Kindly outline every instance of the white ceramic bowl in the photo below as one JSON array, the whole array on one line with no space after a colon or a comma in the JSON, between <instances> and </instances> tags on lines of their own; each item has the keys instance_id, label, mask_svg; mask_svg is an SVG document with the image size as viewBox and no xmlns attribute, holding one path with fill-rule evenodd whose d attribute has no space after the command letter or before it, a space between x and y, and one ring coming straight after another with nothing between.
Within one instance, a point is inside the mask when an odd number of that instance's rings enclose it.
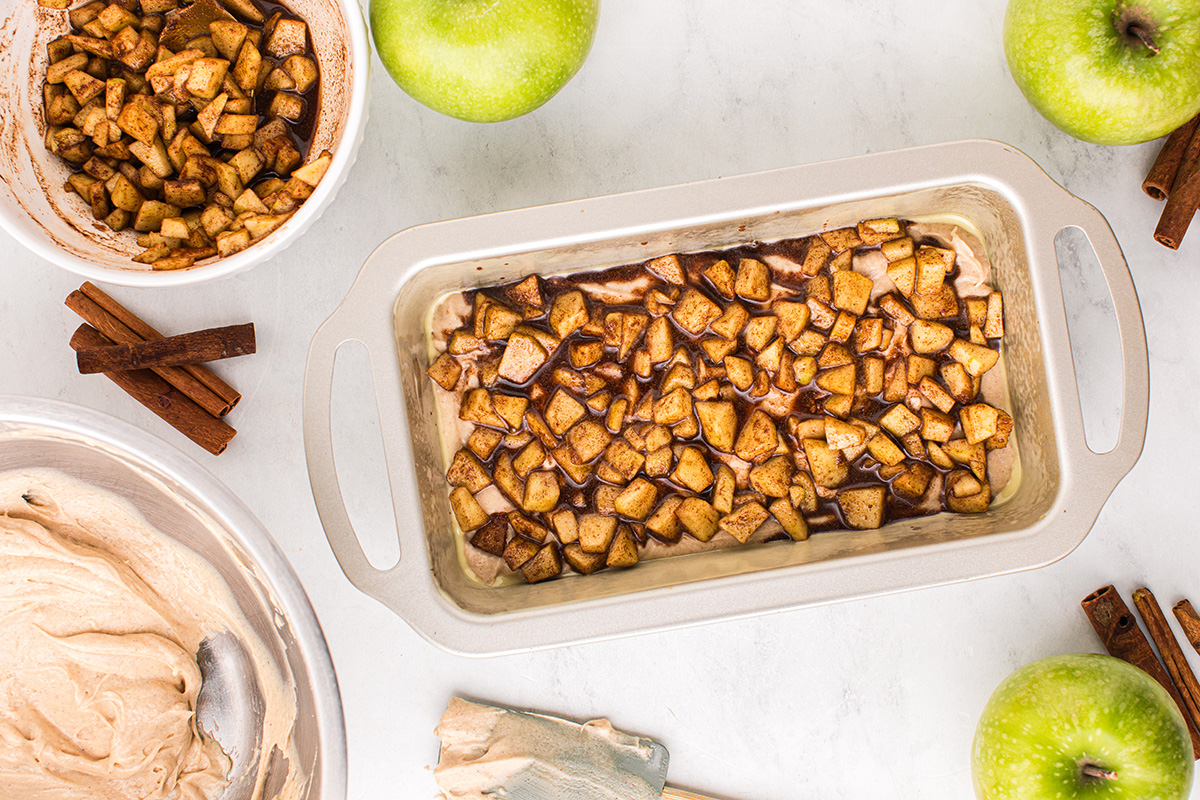
<instances>
[{"instance_id":1,"label":"white ceramic bowl","mask_svg":"<svg viewBox=\"0 0 1200 800\"><path fill-rule=\"evenodd\" d=\"M332 201L347 175L363 137L367 114L371 60L367 27L357 0L289 0L285 5L307 20L321 73L321 107L310 151L314 155L328 148L333 154L333 162L317 189L286 223L245 250L225 258L209 259L185 270L161 271L130 261L141 250L132 231L113 232L93 218L89 207L80 197L62 187L72 169L45 148L42 91L46 68L45 43L68 31L66 12L41 8L34 0L21 0L0 11L0 157L0 224L17 240L43 258L93 281L134 286L179 286L229 276L275 256L301 235Z\"/></svg>"}]
</instances>

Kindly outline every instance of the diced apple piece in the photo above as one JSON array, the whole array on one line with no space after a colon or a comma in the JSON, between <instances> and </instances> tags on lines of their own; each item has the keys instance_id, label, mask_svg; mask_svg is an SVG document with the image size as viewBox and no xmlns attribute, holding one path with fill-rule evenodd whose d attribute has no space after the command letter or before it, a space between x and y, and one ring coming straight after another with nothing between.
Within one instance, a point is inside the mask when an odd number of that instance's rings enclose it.
<instances>
[{"instance_id":1,"label":"diced apple piece","mask_svg":"<svg viewBox=\"0 0 1200 800\"><path fill-rule=\"evenodd\" d=\"M773 315L752 317L745 326L744 339L747 346L754 351L760 351L772 340L779 320Z\"/></svg>"},{"instance_id":2,"label":"diced apple piece","mask_svg":"<svg viewBox=\"0 0 1200 800\"><path fill-rule=\"evenodd\" d=\"M879 424L891 434L900 437L917 430L920 426L920 419L908 408L901 404L895 404L881 416Z\"/></svg>"},{"instance_id":3,"label":"diced apple piece","mask_svg":"<svg viewBox=\"0 0 1200 800\"><path fill-rule=\"evenodd\" d=\"M591 513L581 515L578 525L579 543L584 552L591 553L603 553L607 550L615 535L618 521L615 517Z\"/></svg>"},{"instance_id":4,"label":"diced apple piece","mask_svg":"<svg viewBox=\"0 0 1200 800\"><path fill-rule=\"evenodd\" d=\"M909 299L916 316L923 319L952 319L958 317L960 311L958 298L950 284L943 284L940 289L929 295L915 294Z\"/></svg>"},{"instance_id":5,"label":"diced apple piece","mask_svg":"<svg viewBox=\"0 0 1200 800\"><path fill-rule=\"evenodd\" d=\"M879 298L878 303L880 310L887 316L900 325L907 326L911 324L916 319L913 314L903 302L891 294L886 294Z\"/></svg>"},{"instance_id":6,"label":"diced apple piece","mask_svg":"<svg viewBox=\"0 0 1200 800\"><path fill-rule=\"evenodd\" d=\"M880 248L882 253L889 262L893 262L907 258L912 257L914 253L914 244L912 238L904 235L903 237L891 240L882 244Z\"/></svg>"},{"instance_id":7,"label":"diced apple piece","mask_svg":"<svg viewBox=\"0 0 1200 800\"><path fill-rule=\"evenodd\" d=\"M943 284L946 275L953 266L955 255L953 250L930 246L920 246L916 252L916 278L914 294L931 295L937 293Z\"/></svg>"},{"instance_id":8,"label":"diced apple piece","mask_svg":"<svg viewBox=\"0 0 1200 800\"><path fill-rule=\"evenodd\" d=\"M716 334L726 339L732 340L737 338L747 325L749 320L749 313L746 308L739 303L731 303L724 310L718 318L711 323L710 328Z\"/></svg>"},{"instance_id":9,"label":"diced apple piece","mask_svg":"<svg viewBox=\"0 0 1200 800\"><path fill-rule=\"evenodd\" d=\"M606 553L585 553L577 541L563 547L563 556L572 569L583 575L590 575L605 565Z\"/></svg>"},{"instance_id":10,"label":"diced apple piece","mask_svg":"<svg viewBox=\"0 0 1200 800\"><path fill-rule=\"evenodd\" d=\"M858 316L864 314L873 289L873 281L865 275L851 271L840 271L833 274L833 306Z\"/></svg>"},{"instance_id":11,"label":"diced apple piece","mask_svg":"<svg viewBox=\"0 0 1200 800\"><path fill-rule=\"evenodd\" d=\"M529 512L547 512L553 510L558 503L560 493L560 489L556 472L545 470L535 470L529 474L525 487L525 491L522 506Z\"/></svg>"},{"instance_id":12,"label":"diced apple piece","mask_svg":"<svg viewBox=\"0 0 1200 800\"><path fill-rule=\"evenodd\" d=\"M862 241L857 232L857 227L848 227L823 232L819 234L820 238L835 252L839 253L861 245Z\"/></svg>"},{"instance_id":13,"label":"diced apple piece","mask_svg":"<svg viewBox=\"0 0 1200 800\"><path fill-rule=\"evenodd\" d=\"M565 438L567 442L579 463L585 463L589 462L605 450L612 439L612 435L599 423L589 419L578 423L568 431Z\"/></svg>"},{"instance_id":14,"label":"diced apple piece","mask_svg":"<svg viewBox=\"0 0 1200 800\"><path fill-rule=\"evenodd\" d=\"M951 358L963 365L969 375L973 377L979 376L987 372L997 363L999 356L998 351L959 339L955 339L950 345L948 352Z\"/></svg>"},{"instance_id":15,"label":"diced apple piece","mask_svg":"<svg viewBox=\"0 0 1200 800\"><path fill-rule=\"evenodd\" d=\"M682 286L686 284L686 276L677 255L671 254L654 259L645 263L644 267L649 272L667 283L675 285Z\"/></svg>"},{"instance_id":16,"label":"diced apple piece","mask_svg":"<svg viewBox=\"0 0 1200 800\"><path fill-rule=\"evenodd\" d=\"M940 368L940 375L949 393L958 402L964 404L970 403L975 395L972 379L963 364L956 362L943 364Z\"/></svg>"},{"instance_id":17,"label":"diced apple piece","mask_svg":"<svg viewBox=\"0 0 1200 800\"><path fill-rule=\"evenodd\" d=\"M704 440L716 450L727 453L732 452L737 432L737 417L733 403L726 401L699 401L694 404Z\"/></svg>"},{"instance_id":18,"label":"diced apple piece","mask_svg":"<svg viewBox=\"0 0 1200 800\"><path fill-rule=\"evenodd\" d=\"M608 551L606 561L608 567L625 568L635 566L639 560L636 544L631 530L628 525L621 525L618 530Z\"/></svg>"},{"instance_id":19,"label":"diced apple piece","mask_svg":"<svg viewBox=\"0 0 1200 800\"><path fill-rule=\"evenodd\" d=\"M712 301L697 290L689 287L684 292L680 300L671 313L671 317L684 330L693 335L699 334L712 322L721 315L721 309Z\"/></svg>"},{"instance_id":20,"label":"diced apple piece","mask_svg":"<svg viewBox=\"0 0 1200 800\"><path fill-rule=\"evenodd\" d=\"M520 536L514 536L507 544L503 552L503 557L510 570L515 570L519 569L536 555L540 549L537 543Z\"/></svg>"},{"instance_id":21,"label":"diced apple piece","mask_svg":"<svg viewBox=\"0 0 1200 800\"><path fill-rule=\"evenodd\" d=\"M672 495L660 502L645 523L647 530L658 539L668 542L676 542L681 538L680 521L676 514L677 509L683 502L683 498L677 495Z\"/></svg>"},{"instance_id":22,"label":"diced apple piece","mask_svg":"<svg viewBox=\"0 0 1200 800\"><path fill-rule=\"evenodd\" d=\"M770 277L769 270L766 264L755 259L742 258L739 262L735 277L734 292L738 297L757 302L764 302L770 298Z\"/></svg>"},{"instance_id":23,"label":"diced apple piece","mask_svg":"<svg viewBox=\"0 0 1200 800\"><path fill-rule=\"evenodd\" d=\"M954 339L954 333L952 329L945 325L924 320L915 320L908 329L911 346L914 352L924 354L937 353L949 346Z\"/></svg>"},{"instance_id":24,"label":"diced apple piece","mask_svg":"<svg viewBox=\"0 0 1200 800\"><path fill-rule=\"evenodd\" d=\"M752 468L749 473L749 482L752 490L768 497L787 497L794 469L790 457L779 455L771 458L763 463Z\"/></svg>"},{"instance_id":25,"label":"diced apple piece","mask_svg":"<svg viewBox=\"0 0 1200 800\"><path fill-rule=\"evenodd\" d=\"M983 328L983 333L989 339L1003 338L1004 334L1003 309L1003 300L1000 292L991 292L987 298L986 316Z\"/></svg>"},{"instance_id":26,"label":"diced apple piece","mask_svg":"<svg viewBox=\"0 0 1200 800\"><path fill-rule=\"evenodd\" d=\"M832 254L833 250L821 237L808 237L808 246L801 267L801 272L805 275L816 276L824 266Z\"/></svg>"},{"instance_id":27,"label":"diced apple piece","mask_svg":"<svg viewBox=\"0 0 1200 800\"><path fill-rule=\"evenodd\" d=\"M772 304L772 309L778 320L778 332L786 341L790 342L802 332L808 324L811 312L806 303L782 300L777 300Z\"/></svg>"},{"instance_id":28,"label":"diced apple piece","mask_svg":"<svg viewBox=\"0 0 1200 800\"><path fill-rule=\"evenodd\" d=\"M509 338L499 365L499 373L501 377L516 384L522 384L529 380L541 367L549 357L547 351L537 339L530 335L518 333L513 333Z\"/></svg>"},{"instance_id":29,"label":"diced apple piece","mask_svg":"<svg viewBox=\"0 0 1200 800\"><path fill-rule=\"evenodd\" d=\"M694 492L702 492L712 484L714 478L711 469L700 448L689 446L682 449L677 460L676 467L671 477L674 482L689 489Z\"/></svg>"},{"instance_id":30,"label":"diced apple piece","mask_svg":"<svg viewBox=\"0 0 1200 800\"><path fill-rule=\"evenodd\" d=\"M880 245L884 242L895 239L903 235L902 226L897 218L882 218L862 221L857 224L857 232L862 244L866 246Z\"/></svg>"},{"instance_id":31,"label":"diced apple piece","mask_svg":"<svg viewBox=\"0 0 1200 800\"><path fill-rule=\"evenodd\" d=\"M757 529L768 519L769 513L759 502L749 502L742 505L731 514L721 518L718 522L718 527L731 535L741 543L746 543Z\"/></svg>"},{"instance_id":32,"label":"diced apple piece","mask_svg":"<svg viewBox=\"0 0 1200 800\"><path fill-rule=\"evenodd\" d=\"M1014 422L1012 417L1004 411L997 409L996 433L984 442L987 450L1000 449L1006 447L1014 426Z\"/></svg>"},{"instance_id":33,"label":"diced apple piece","mask_svg":"<svg viewBox=\"0 0 1200 800\"><path fill-rule=\"evenodd\" d=\"M533 584L559 575L562 571L562 563L556 546L552 543L548 543L539 548L534 556L521 566L521 570L527 582Z\"/></svg>"},{"instance_id":34,"label":"diced apple piece","mask_svg":"<svg viewBox=\"0 0 1200 800\"><path fill-rule=\"evenodd\" d=\"M574 425L585 416L586 411L583 405L566 391L560 388L556 390L546 408L545 415L545 420L551 431L560 436L564 434Z\"/></svg>"},{"instance_id":35,"label":"diced apple piece","mask_svg":"<svg viewBox=\"0 0 1200 800\"><path fill-rule=\"evenodd\" d=\"M469 490L464 487L457 487L450 492L450 503L457 522L461 530L465 532L473 531L488 522L489 517Z\"/></svg>"},{"instance_id":36,"label":"diced apple piece","mask_svg":"<svg viewBox=\"0 0 1200 800\"><path fill-rule=\"evenodd\" d=\"M955 470L948 475L945 482L945 498L946 506L952 511L958 513L985 513L990 505L990 488L986 480L981 480L963 470Z\"/></svg>"},{"instance_id":37,"label":"diced apple piece","mask_svg":"<svg viewBox=\"0 0 1200 800\"><path fill-rule=\"evenodd\" d=\"M845 481L848 475L848 465L841 451L831 447L824 441L817 439L803 439L801 443L813 479L817 485L826 488L835 488Z\"/></svg>"},{"instance_id":38,"label":"diced apple piece","mask_svg":"<svg viewBox=\"0 0 1200 800\"><path fill-rule=\"evenodd\" d=\"M892 490L898 494L911 500L915 500L924 496L932 480L934 472L928 465L920 462L915 462L908 465L905 470L895 477L891 483Z\"/></svg>"},{"instance_id":39,"label":"diced apple piece","mask_svg":"<svg viewBox=\"0 0 1200 800\"><path fill-rule=\"evenodd\" d=\"M637 478L626 487L614 500L614 507L618 513L625 517L638 520L645 520L653 509L658 498L658 490L653 484L642 478Z\"/></svg>"},{"instance_id":40,"label":"diced apple piece","mask_svg":"<svg viewBox=\"0 0 1200 800\"><path fill-rule=\"evenodd\" d=\"M938 383L932 377L923 376L918 385L918 391L928 400L943 413L949 413L955 404L955 399Z\"/></svg>"},{"instance_id":41,"label":"diced apple piece","mask_svg":"<svg viewBox=\"0 0 1200 800\"><path fill-rule=\"evenodd\" d=\"M773 454L778 446L778 434L774 421L762 409L756 409L749 416L738 435L734 448L735 455L744 460L753 463L760 463Z\"/></svg>"},{"instance_id":42,"label":"diced apple piece","mask_svg":"<svg viewBox=\"0 0 1200 800\"><path fill-rule=\"evenodd\" d=\"M971 297L965 300L967 312L968 326L981 328L985 324L987 312L987 302L986 298Z\"/></svg>"},{"instance_id":43,"label":"diced apple piece","mask_svg":"<svg viewBox=\"0 0 1200 800\"><path fill-rule=\"evenodd\" d=\"M953 434L956 424L953 417L935 408L921 408L920 412L921 422L921 437L927 440L941 443L949 440Z\"/></svg>"},{"instance_id":44,"label":"diced apple piece","mask_svg":"<svg viewBox=\"0 0 1200 800\"><path fill-rule=\"evenodd\" d=\"M971 443L964 439L957 439L946 442L941 446L946 455L950 457L954 462L966 465L980 480L986 479L986 449L982 443Z\"/></svg>"},{"instance_id":45,"label":"diced apple piece","mask_svg":"<svg viewBox=\"0 0 1200 800\"><path fill-rule=\"evenodd\" d=\"M848 527L863 530L876 529L882 526L885 500L885 488L880 486L842 490L838 493L837 500Z\"/></svg>"},{"instance_id":46,"label":"diced apple piece","mask_svg":"<svg viewBox=\"0 0 1200 800\"><path fill-rule=\"evenodd\" d=\"M906 380L909 385L919 385L920 381L926 377L931 377L935 372L937 368L937 362L933 359L925 356L917 355L910 355L906 362Z\"/></svg>"},{"instance_id":47,"label":"diced apple piece","mask_svg":"<svg viewBox=\"0 0 1200 800\"><path fill-rule=\"evenodd\" d=\"M987 440L997 432L998 410L984 402L966 406L960 410L959 415L965 437L969 443L973 444Z\"/></svg>"},{"instance_id":48,"label":"diced apple piece","mask_svg":"<svg viewBox=\"0 0 1200 800\"><path fill-rule=\"evenodd\" d=\"M473 546L497 556L502 556L506 545L509 526L507 515L499 512L491 515L487 523L475 531L470 541Z\"/></svg>"},{"instance_id":49,"label":"diced apple piece","mask_svg":"<svg viewBox=\"0 0 1200 800\"><path fill-rule=\"evenodd\" d=\"M916 279L916 259L912 257L903 257L889 263L886 269L887 274L902 295L907 298L914 294Z\"/></svg>"},{"instance_id":50,"label":"diced apple piece","mask_svg":"<svg viewBox=\"0 0 1200 800\"><path fill-rule=\"evenodd\" d=\"M456 452L446 476L449 483L453 486L461 486L466 488L473 494L477 493L490 484L492 479L479 459L471 452L464 448Z\"/></svg>"},{"instance_id":51,"label":"diced apple piece","mask_svg":"<svg viewBox=\"0 0 1200 800\"><path fill-rule=\"evenodd\" d=\"M675 514L679 522L690 535L703 542L708 542L717 531L720 514L706 501L697 497L689 497L682 501L676 509Z\"/></svg>"},{"instance_id":52,"label":"diced apple piece","mask_svg":"<svg viewBox=\"0 0 1200 800\"><path fill-rule=\"evenodd\" d=\"M853 364L846 364L817 374L816 382L817 386L826 391L836 394L852 395L855 387L856 369Z\"/></svg>"},{"instance_id":53,"label":"diced apple piece","mask_svg":"<svg viewBox=\"0 0 1200 800\"><path fill-rule=\"evenodd\" d=\"M905 457L904 453L898 445L884 433L878 433L867 442L867 448L871 455L883 464L891 466L902 462Z\"/></svg>"},{"instance_id":54,"label":"diced apple piece","mask_svg":"<svg viewBox=\"0 0 1200 800\"><path fill-rule=\"evenodd\" d=\"M825 440L831 448L838 450L856 447L865 443L867 439L867 433L865 429L858 425L827 416L824 422Z\"/></svg>"},{"instance_id":55,"label":"diced apple piece","mask_svg":"<svg viewBox=\"0 0 1200 800\"><path fill-rule=\"evenodd\" d=\"M735 295L734 288L735 274L733 269L726 260L722 259L705 268L703 273L718 294L726 300L732 300Z\"/></svg>"},{"instance_id":56,"label":"diced apple piece","mask_svg":"<svg viewBox=\"0 0 1200 800\"><path fill-rule=\"evenodd\" d=\"M771 514L790 537L795 541L802 541L808 539L808 527L804 518L797 510L788 499L780 498L772 502L768 507Z\"/></svg>"}]
</instances>

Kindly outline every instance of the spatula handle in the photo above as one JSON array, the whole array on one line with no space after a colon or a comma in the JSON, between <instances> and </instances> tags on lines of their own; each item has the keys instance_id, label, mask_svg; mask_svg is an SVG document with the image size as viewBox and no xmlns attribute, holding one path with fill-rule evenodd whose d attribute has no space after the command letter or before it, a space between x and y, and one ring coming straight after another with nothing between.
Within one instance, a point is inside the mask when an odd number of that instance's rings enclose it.
<instances>
[{"instance_id":1,"label":"spatula handle","mask_svg":"<svg viewBox=\"0 0 1200 800\"><path fill-rule=\"evenodd\" d=\"M661 800L716 800L716 799L706 795L699 794L685 790L668 786L665 786L661 794Z\"/></svg>"}]
</instances>

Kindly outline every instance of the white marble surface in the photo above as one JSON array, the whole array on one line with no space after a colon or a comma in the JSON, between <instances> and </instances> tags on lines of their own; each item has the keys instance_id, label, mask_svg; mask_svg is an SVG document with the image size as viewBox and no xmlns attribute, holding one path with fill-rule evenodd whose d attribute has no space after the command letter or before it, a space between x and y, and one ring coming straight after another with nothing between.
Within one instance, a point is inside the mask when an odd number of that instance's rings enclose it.
<instances>
[{"instance_id":1,"label":"white marble surface","mask_svg":"<svg viewBox=\"0 0 1200 800\"><path fill-rule=\"evenodd\" d=\"M454 692L583 718L607 714L618 727L657 738L671 749L671 783L738 800L791 800L795 798L961 798L970 796L969 751L975 720L993 686L1015 666L1043 655L1099 648L1077 602L1107 581L1127 593L1145 581L1166 604L1186 594L1200 600L1200 530L1191 509L1199 434L1193 388L1200 352L1194 332L1200 229L1174 254L1150 239L1160 207L1138 189L1158 145L1113 149L1075 142L1035 115L1008 78L1000 45L1003 2L963 3L956 0L872 0L858 4L759 0L754 3L605 1L594 51L579 76L544 108L520 120L489 127L439 117L404 96L376 65L370 124L356 165L335 204L292 250L242 276L193 289L112 291L148 319L174 331L251 320L258 325L260 353L220 367L246 397L230 419L241 432L225 455L213 459L191 445L101 378L76 375L67 341L78 321L61 303L80 280L40 261L0 233L0 391L71 400L143 426L191 453L237 491L273 532L305 584L323 623L340 678L349 740L350 798L432 798L437 745L432 727ZM1026 151L1054 178L1105 213L1125 249L1145 310L1154 386L1146 448L1141 461L1112 497L1088 539L1065 560L1041 570L895 596L604 643L487 660L455 658L426 643L396 617L349 585L326 544L309 492L301 439L300 391L306 346L316 326L336 307L368 253L389 234L420 222L969 137L997 138ZM1086 403L1104 409L1116 385L1105 367L1113 339L1101 313L1105 294L1098 276L1073 270L1069 305L1087 344ZM362 520L384 539L387 512L369 449L373 422L357 414L341 427L350 474L365 476L353 500ZM1113 431L1112 413L1100 416L1099 430ZM346 389L345 400L362 403L365 394Z\"/></svg>"}]
</instances>

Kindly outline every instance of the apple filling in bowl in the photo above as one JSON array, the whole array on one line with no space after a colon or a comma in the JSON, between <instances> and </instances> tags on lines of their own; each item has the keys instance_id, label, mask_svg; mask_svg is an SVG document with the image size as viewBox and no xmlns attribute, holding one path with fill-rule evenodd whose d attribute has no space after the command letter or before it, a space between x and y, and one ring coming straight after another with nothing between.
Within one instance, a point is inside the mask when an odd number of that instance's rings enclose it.
<instances>
[{"instance_id":1,"label":"apple filling in bowl","mask_svg":"<svg viewBox=\"0 0 1200 800\"><path fill-rule=\"evenodd\" d=\"M67 11L71 32L47 43L43 106L46 149L75 169L64 187L84 199L96 221L115 231L136 230L143 251L132 259L158 269L186 269L199 261L236 254L280 227L313 192L333 160L328 150L305 164L320 105L320 75L306 22L280 5L257 0L90 0ZM46 0L43 5L67 7L69 0Z\"/></svg>"},{"instance_id":2,"label":"apple filling in bowl","mask_svg":"<svg viewBox=\"0 0 1200 800\"><path fill-rule=\"evenodd\" d=\"M1003 297L988 285L988 269L979 243L952 226L877 219L812 236L699 253L668 255L643 263L553 277L530 275L516 282L450 295L434 310L430 377L437 385L440 422L447 444L449 500L462 537L466 566L483 583L502 583L518 576L533 583L559 575L633 566L643 559L779 539L804 540L812 533L843 529L876 529L890 521L942 512L983 513L1009 481L1013 466L1000 345L1004 335Z\"/></svg>"}]
</instances>

